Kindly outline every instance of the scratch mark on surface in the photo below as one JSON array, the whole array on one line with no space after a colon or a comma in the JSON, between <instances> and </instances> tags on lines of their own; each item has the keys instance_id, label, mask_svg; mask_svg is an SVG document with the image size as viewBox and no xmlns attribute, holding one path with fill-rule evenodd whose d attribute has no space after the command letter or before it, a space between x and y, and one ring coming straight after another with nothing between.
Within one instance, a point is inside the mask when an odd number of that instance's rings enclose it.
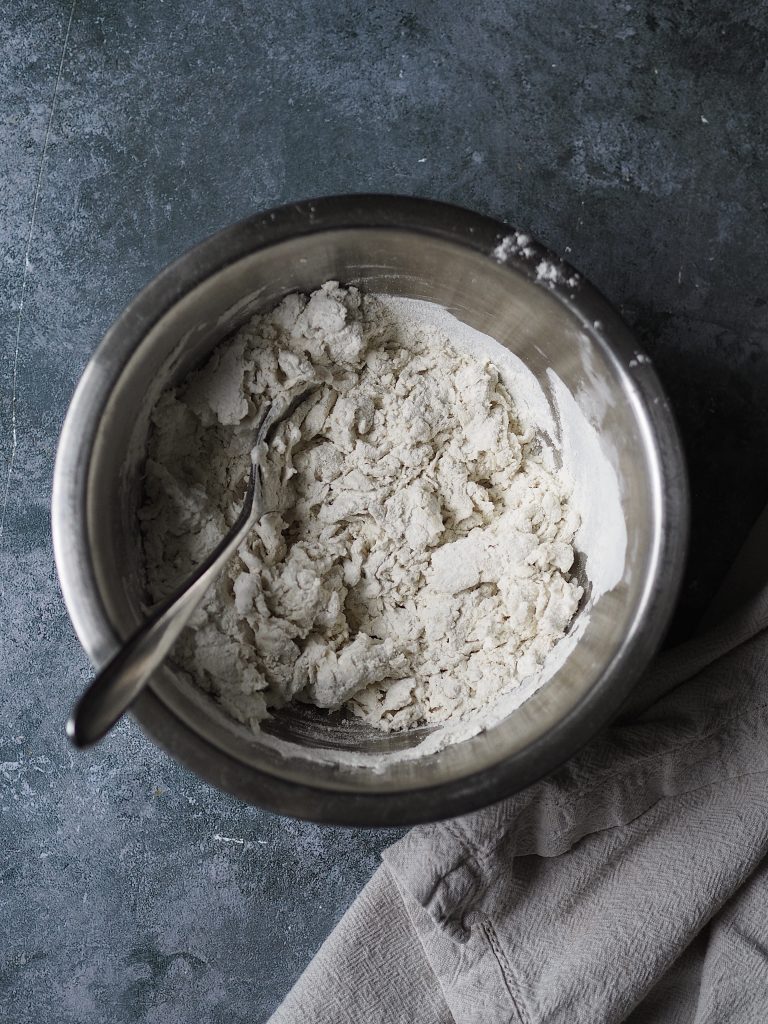
<instances>
[{"instance_id":1,"label":"scratch mark on surface","mask_svg":"<svg viewBox=\"0 0 768 1024\"><path fill-rule=\"evenodd\" d=\"M236 844L245 845L245 840L241 838L231 837L226 836L218 833L214 833L213 840L217 841Z\"/></svg>"},{"instance_id":2,"label":"scratch mark on surface","mask_svg":"<svg viewBox=\"0 0 768 1024\"><path fill-rule=\"evenodd\" d=\"M29 265L29 258L42 185L45 162L62 74L77 0L72 0L68 21L63 44L39 166L33 201L30 223L25 249L12 364L11 407L11 446L4 490L2 509L0 517L0 546L2 546L10 489L17 449L17 394L20 339Z\"/></svg>"}]
</instances>

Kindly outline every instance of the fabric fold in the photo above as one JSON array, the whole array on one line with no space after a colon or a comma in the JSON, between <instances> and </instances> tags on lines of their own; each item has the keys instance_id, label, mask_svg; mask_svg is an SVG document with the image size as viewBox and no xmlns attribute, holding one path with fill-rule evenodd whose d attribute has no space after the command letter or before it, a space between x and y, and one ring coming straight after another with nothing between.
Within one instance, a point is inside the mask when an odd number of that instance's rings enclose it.
<instances>
[{"instance_id":1,"label":"fabric fold","mask_svg":"<svg viewBox=\"0 0 768 1024\"><path fill-rule=\"evenodd\" d=\"M426 959L415 927L391 875L385 867L380 867L322 946L297 984L270 1020L272 1024L360 1024L370 1021L392 1024L418 1020L420 1024L454 1024L436 975Z\"/></svg>"}]
</instances>

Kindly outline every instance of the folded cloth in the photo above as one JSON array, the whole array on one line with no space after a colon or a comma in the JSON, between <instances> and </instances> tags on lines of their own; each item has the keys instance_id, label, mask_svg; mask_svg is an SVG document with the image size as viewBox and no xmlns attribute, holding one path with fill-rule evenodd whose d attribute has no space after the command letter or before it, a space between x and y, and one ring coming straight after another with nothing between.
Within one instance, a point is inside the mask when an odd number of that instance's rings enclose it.
<instances>
[{"instance_id":1,"label":"folded cloth","mask_svg":"<svg viewBox=\"0 0 768 1024\"><path fill-rule=\"evenodd\" d=\"M510 1022L526 1024L606 1024L623 1021L663 1024L767 1024L768 1012L768 586L712 632L658 658L619 720L550 777L505 801L464 818L416 828L384 853L383 863L272 1018L270 1024L455 1024Z\"/></svg>"}]
</instances>

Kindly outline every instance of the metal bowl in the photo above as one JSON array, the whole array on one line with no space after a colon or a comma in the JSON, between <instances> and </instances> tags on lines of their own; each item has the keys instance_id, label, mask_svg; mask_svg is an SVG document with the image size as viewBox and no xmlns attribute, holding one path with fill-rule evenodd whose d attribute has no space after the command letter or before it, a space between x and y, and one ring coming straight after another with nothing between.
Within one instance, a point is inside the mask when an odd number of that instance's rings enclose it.
<instances>
[{"instance_id":1,"label":"metal bowl","mask_svg":"<svg viewBox=\"0 0 768 1024\"><path fill-rule=\"evenodd\" d=\"M658 379L619 316L602 297L556 257L503 224L456 207L416 199L386 196L350 196L311 200L262 213L212 236L162 272L129 306L102 341L81 379L62 430L55 471L52 518L56 561L66 605L81 642L95 665L102 665L141 620L142 581L140 541L136 513L149 412L160 391L202 362L211 348L255 313L295 290L310 291L330 278L375 291L433 301L515 352L543 383L551 367L574 394L600 398L599 435L618 478L628 541L622 582L596 600L582 636L560 670L513 714L485 732L417 760L394 759L383 768L339 766L320 756L324 750L399 752L424 736L387 736L316 710L280 713L268 726L272 736L292 744L287 756L236 723L170 665L158 672L132 711L142 726L160 745L207 780L245 800L289 815L325 822L374 825L400 825L452 816L486 805L536 781L572 754L615 715L663 637L679 588L688 528L687 482L677 432Z\"/></svg>"}]
</instances>

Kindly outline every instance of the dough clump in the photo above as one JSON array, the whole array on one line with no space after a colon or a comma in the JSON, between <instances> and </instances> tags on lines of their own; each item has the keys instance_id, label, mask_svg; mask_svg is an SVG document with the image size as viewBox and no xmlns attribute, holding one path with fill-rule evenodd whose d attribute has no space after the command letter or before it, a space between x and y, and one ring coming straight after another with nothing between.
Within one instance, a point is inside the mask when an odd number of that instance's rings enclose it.
<instances>
[{"instance_id":1,"label":"dough clump","mask_svg":"<svg viewBox=\"0 0 768 1024\"><path fill-rule=\"evenodd\" d=\"M290 294L273 311L256 317L215 350L205 365L159 399L153 414L140 516L149 595L157 601L177 586L213 549L237 517L242 505L257 421L265 406L314 382L319 387L277 433L264 458L265 514L177 644L173 659L233 717L254 727L273 709L295 699L333 710L343 706L378 729L390 731L469 718L534 674L569 627L583 592L571 574L578 515L570 506L568 481L545 467L536 434L521 421L496 368L487 358L459 350L443 330L412 321L380 297L329 282L310 296Z\"/></svg>"}]
</instances>

